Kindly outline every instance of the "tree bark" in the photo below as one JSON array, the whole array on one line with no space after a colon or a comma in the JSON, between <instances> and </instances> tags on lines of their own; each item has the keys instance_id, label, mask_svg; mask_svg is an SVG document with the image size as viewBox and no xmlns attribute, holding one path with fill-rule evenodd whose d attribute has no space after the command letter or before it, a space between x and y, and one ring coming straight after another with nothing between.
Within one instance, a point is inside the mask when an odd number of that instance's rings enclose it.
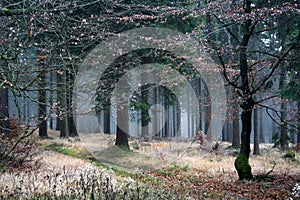
<instances>
[{"instance_id":1,"label":"tree bark","mask_svg":"<svg viewBox=\"0 0 300 200\"><path fill-rule=\"evenodd\" d=\"M280 109L281 120L280 129L280 144L281 148L285 150L288 149L289 145L289 140L287 122L286 123L287 117L287 104L284 99L282 99ZM285 88L286 74L286 70L284 66L282 66L280 73L279 89L281 90L281 89Z\"/></svg>"},{"instance_id":2,"label":"tree bark","mask_svg":"<svg viewBox=\"0 0 300 200\"><path fill-rule=\"evenodd\" d=\"M258 155L260 155L260 150L259 146L260 140L259 142L260 137L259 122L259 111L257 107L256 107L254 111L253 123L254 131L254 149L253 154Z\"/></svg>"},{"instance_id":3,"label":"tree bark","mask_svg":"<svg viewBox=\"0 0 300 200\"><path fill-rule=\"evenodd\" d=\"M250 38L252 34L250 27L252 26L251 19L246 19L243 24L242 29L243 36L242 38L239 55L239 61L241 81L241 88L243 97L243 101L240 107L243 109L241 117L242 121L241 144L241 149L239 154L235 161L235 167L238 173L240 180L248 179L253 179L253 177L249 163L250 147L250 141L252 121L252 111L255 104L252 95L250 91L249 78L249 72L247 58L247 49ZM251 0L245 0L245 13L247 14L251 13Z\"/></svg>"},{"instance_id":4,"label":"tree bark","mask_svg":"<svg viewBox=\"0 0 300 200\"><path fill-rule=\"evenodd\" d=\"M235 167L238 173L239 179L240 180L244 180L244 179L248 180L253 179L253 176L251 171L251 167L249 163L250 147L250 142L252 119L252 108L254 103L253 102L252 98L248 99L246 99L246 102L248 109L243 108L242 117L241 115L242 121L241 144L241 149L239 154L235 161Z\"/></svg>"},{"instance_id":5,"label":"tree bark","mask_svg":"<svg viewBox=\"0 0 300 200\"><path fill-rule=\"evenodd\" d=\"M297 139L297 143L300 144L300 102L297 103L298 111L298 128Z\"/></svg>"},{"instance_id":6,"label":"tree bark","mask_svg":"<svg viewBox=\"0 0 300 200\"><path fill-rule=\"evenodd\" d=\"M120 107L119 105L117 112L117 127L116 140L115 145L121 148L126 150L130 150L130 148L128 142L129 127L128 122L129 118L128 117L128 111L127 106L124 106Z\"/></svg>"},{"instance_id":7,"label":"tree bark","mask_svg":"<svg viewBox=\"0 0 300 200\"><path fill-rule=\"evenodd\" d=\"M58 88L58 101L60 102L60 106L59 104L60 111L58 119L58 129L60 132L60 137L63 138L68 138L69 136L68 122L67 107L67 95L66 70L64 70L62 74L58 74L57 82Z\"/></svg>"},{"instance_id":8,"label":"tree bark","mask_svg":"<svg viewBox=\"0 0 300 200\"><path fill-rule=\"evenodd\" d=\"M1 87L0 90L0 134L5 134L3 135L9 136L10 132L9 119L9 112L8 95L8 88L4 87Z\"/></svg>"},{"instance_id":9,"label":"tree bark","mask_svg":"<svg viewBox=\"0 0 300 200\"><path fill-rule=\"evenodd\" d=\"M238 101L235 101L232 106L233 110L232 109L233 123L232 131L233 129L232 140L232 147L240 147L240 133L239 126L240 128L239 119L239 108Z\"/></svg>"},{"instance_id":10,"label":"tree bark","mask_svg":"<svg viewBox=\"0 0 300 200\"><path fill-rule=\"evenodd\" d=\"M9 100L8 96L9 88L4 85L3 84L0 88L0 134L5 134L3 135L8 136L10 135L10 131L9 112ZM4 72L4 76L3 78L1 76L0 78L1 82L5 80L2 80L6 78L4 78L6 76L10 73L9 72L7 69L4 69L7 67L7 63L6 61L1 59L0 62L0 66ZM7 18L3 17L0 17L0 26L5 26L7 23ZM3 36L5 35L5 30L3 29L4 30L0 30L0 35ZM4 1L0 0L0 7L4 6ZM1 44L0 53L1 55L2 53L2 49L4 49L2 45ZM4 39L2 38L4 37L0 37L0 40Z\"/></svg>"},{"instance_id":11,"label":"tree bark","mask_svg":"<svg viewBox=\"0 0 300 200\"><path fill-rule=\"evenodd\" d=\"M175 129L177 136L177 137L181 137L181 106L178 100L177 99L176 106L176 131ZM200 112L201 114L201 111Z\"/></svg>"},{"instance_id":12,"label":"tree bark","mask_svg":"<svg viewBox=\"0 0 300 200\"><path fill-rule=\"evenodd\" d=\"M67 108L67 124L68 128L69 136L73 137L78 136L78 134L75 123L73 115L73 103L72 99L73 95L72 94L73 90L72 89L71 84L74 79L73 74L72 76L71 72L67 71L67 79L66 83L68 83L68 87L66 87L67 99L66 98Z\"/></svg>"},{"instance_id":13,"label":"tree bark","mask_svg":"<svg viewBox=\"0 0 300 200\"><path fill-rule=\"evenodd\" d=\"M128 101L123 99L123 92L126 91L127 91L128 84L125 79L124 81L121 77L118 81L118 86L121 87L117 89L117 93L121 96L117 98L117 125L116 140L115 145L121 148L126 150L130 150L129 143L128 145L129 129L129 115L128 110L129 112L128 105Z\"/></svg>"},{"instance_id":14,"label":"tree bark","mask_svg":"<svg viewBox=\"0 0 300 200\"><path fill-rule=\"evenodd\" d=\"M46 101L46 92L45 88L46 84L46 80L44 67L42 67L41 70L41 74L39 78L39 84L38 82L39 88L38 107L39 125L39 136L43 138L44 138L48 137L47 128L47 124Z\"/></svg>"},{"instance_id":15,"label":"tree bark","mask_svg":"<svg viewBox=\"0 0 300 200\"><path fill-rule=\"evenodd\" d=\"M103 131L105 134L109 134L111 133L110 126L110 105L108 105L108 106L104 108L103 113Z\"/></svg>"},{"instance_id":16,"label":"tree bark","mask_svg":"<svg viewBox=\"0 0 300 200\"><path fill-rule=\"evenodd\" d=\"M145 85L141 87L141 103L145 105L145 106L146 107L142 106L141 115L141 127L142 125L141 137L145 137L149 136L149 131L148 127L149 123L149 110L147 105L149 104L148 101L148 92L149 86Z\"/></svg>"}]
</instances>

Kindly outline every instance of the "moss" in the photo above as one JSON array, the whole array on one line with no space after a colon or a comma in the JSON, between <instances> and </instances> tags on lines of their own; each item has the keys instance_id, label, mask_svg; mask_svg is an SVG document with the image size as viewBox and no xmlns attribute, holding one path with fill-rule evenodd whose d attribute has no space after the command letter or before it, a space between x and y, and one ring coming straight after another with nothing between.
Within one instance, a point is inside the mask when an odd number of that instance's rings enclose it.
<instances>
[{"instance_id":1,"label":"moss","mask_svg":"<svg viewBox=\"0 0 300 200\"><path fill-rule=\"evenodd\" d=\"M2 8L3 13L4 12L8 12L10 10L7 8Z\"/></svg>"},{"instance_id":2,"label":"moss","mask_svg":"<svg viewBox=\"0 0 300 200\"><path fill-rule=\"evenodd\" d=\"M6 171L6 167L5 164L1 163L0 164L0 174L3 173L7 172Z\"/></svg>"},{"instance_id":3,"label":"moss","mask_svg":"<svg viewBox=\"0 0 300 200\"><path fill-rule=\"evenodd\" d=\"M49 150L53 150L63 154L68 155L74 157L78 157L78 156L73 150L68 148L64 146L59 145L59 144L54 143L52 144L51 144L45 147L45 149Z\"/></svg>"},{"instance_id":4,"label":"moss","mask_svg":"<svg viewBox=\"0 0 300 200\"><path fill-rule=\"evenodd\" d=\"M114 144L121 149L126 151L130 151L130 149L129 145L119 144Z\"/></svg>"},{"instance_id":5,"label":"moss","mask_svg":"<svg viewBox=\"0 0 300 200\"><path fill-rule=\"evenodd\" d=\"M240 150L241 146L239 145L240 146L235 146L229 145L231 146L226 147L226 149L233 149Z\"/></svg>"},{"instance_id":6,"label":"moss","mask_svg":"<svg viewBox=\"0 0 300 200\"><path fill-rule=\"evenodd\" d=\"M296 154L295 151L289 150L289 152L288 150L284 156L285 158L289 158L294 159L296 158Z\"/></svg>"},{"instance_id":7,"label":"moss","mask_svg":"<svg viewBox=\"0 0 300 200\"><path fill-rule=\"evenodd\" d=\"M172 164L170 165L169 165L163 168L156 170L155 171L156 173L167 176L172 176L177 172L186 172L190 169L188 165L182 165L184 166L176 164Z\"/></svg>"},{"instance_id":8,"label":"moss","mask_svg":"<svg viewBox=\"0 0 300 200\"><path fill-rule=\"evenodd\" d=\"M248 157L244 154L239 154L236 159L235 162L235 167L237 171L239 176L239 180L252 180L253 178L253 176L251 170L251 166L249 165L249 161Z\"/></svg>"}]
</instances>

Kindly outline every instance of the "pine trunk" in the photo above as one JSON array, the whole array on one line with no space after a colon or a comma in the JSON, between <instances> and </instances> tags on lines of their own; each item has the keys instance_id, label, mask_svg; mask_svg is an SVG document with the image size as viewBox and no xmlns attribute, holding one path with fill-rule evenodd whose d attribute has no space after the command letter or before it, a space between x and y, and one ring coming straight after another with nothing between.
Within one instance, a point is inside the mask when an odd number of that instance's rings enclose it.
<instances>
[{"instance_id":1,"label":"pine trunk","mask_svg":"<svg viewBox=\"0 0 300 200\"><path fill-rule=\"evenodd\" d=\"M115 145L123 149L128 150L129 150L128 137L129 128L128 121L129 120L128 115L128 110L126 106L124 106L124 108L119 107L117 113L117 126L116 141Z\"/></svg>"},{"instance_id":2,"label":"pine trunk","mask_svg":"<svg viewBox=\"0 0 300 200\"><path fill-rule=\"evenodd\" d=\"M298 104L298 128L297 139L297 143L300 144L300 102L296 103Z\"/></svg>"},{"instance_id":3,"label":"pine trunk","mask_svg":"<svg viewBox=\"0 0 300 200\"><path fill-rule=\"evenodd\" d=\"M42 70L41 74L39 78L39 92L38 103L39 127L39 136L43 138L45 138L48 136L47 131L47 127L46 104L46 89L45 91L46 81L45 72L43 68L40 70Z\"/></svg>"},{"instance_id":4,"label":"pine trunk","mask_svg":"<svg viewBox=\"0 0 300 200\"><path fill-rule=\"evenodd\" d=\"M112 105L108 105L108 106L104 108L103 113L103 131L105 134L109 134L111 133L110 126L110 106Z\"/></svg>"},{"instance_id":5,"label":"pine trunk","mask_svg":"<svg viewBox=\"0 0 300 200\"><path fill-rule=\"evenodd\" d=\"M148 137L149 135L149 131L148 127L149 121L149 110L146 105L148 105L148 92L149 86L145 85L141 87L141 103L145 105L145 106L146 107L142 106L141 115L141 124L142 128L141 135L142 139L144 137Z\"/></svg>"},{"instance_id":6,"label":"pine trunk","mask_svg":"<svg viewBox=\"0 0 300 200\"><path fill-rule=\"evenodd\" d=\"M3 135L9 136L10 131L9 122L9 113L8 96L8 88L4 87L1 87L0 90L0 134L5 134Z\"/></svg>"},{"instance_id":7,"label":"pine trunk","mask_svg":"<svg viewBox=\"0 0 300 200\"><path fill-rule=\"evenodd\" d=\"M60 133L60 137L63 138L68 138L69 136L68 122L67 107L67 85L66 77L67 79L66 70L64 70L64 73L58 75L57 83L58 87L58 101L60 102L59 109L60 107L60 112L58 120L58 126Z\"/></svg>"},{"instance_id":8,"label":"pine trunk","mask_svg":"<svg viewBox=\"0 0 300 200\"><path fill-rule=\"evenodd\" d=\"M289 140L287 122L286 123L287 117L287 104L284 99L283 99L281 103L281 112L280 110L281 117L280 134L280 144L281 148L285 150L288 149L289 145ZM286 77L285 79L286 73L285 68L286 67L282 66L280 74L279 89L284 89L286 84L285 85Z\"/></svg>"},{"instance_id":9,"label":"pine trunk","mask_svg":"<svg viewBox=\"0 0 300 200\"><path fill-rule=\"evenodd\" d=\"M253 123L254 127L254 149L253 154L258 155L260 155L260 150L259 146L260 140L259 142L260 137L259 128L259 111L257 107L256 107L254 111Z\"/></svg>"}]
</instances>

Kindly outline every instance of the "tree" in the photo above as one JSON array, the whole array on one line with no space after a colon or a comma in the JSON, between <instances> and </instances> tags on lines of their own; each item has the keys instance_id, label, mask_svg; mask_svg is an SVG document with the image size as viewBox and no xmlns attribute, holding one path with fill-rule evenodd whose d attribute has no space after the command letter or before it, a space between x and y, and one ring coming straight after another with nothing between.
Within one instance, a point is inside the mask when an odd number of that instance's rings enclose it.
<instances>
[{"instance_id":1,"label":"tree","mask_svg":"<svg viewBox=\"0 0 300 200\"><path fill-rule=\"evenodd\" d=\"M47 130L47 110L46 112L47 105L46 98L47 100L46 94L46 90L44 89L46 86L45 67L45 62L44 64L42 59L41 61L41 65L39 71L40 69L40 74L38 78L38 87L40 88L38 92L39 92L38 101L38 106L39 132L39 136L43 138L44 138L48 137Z\"/></svg>"},{"instance_id":2,"label":"tree","mask_svg":"<svg viewBox=\"0 0 300 200\"><path fill-rule=\"evenodd\" d=\"M9 125L9 121L8 98L8 88L4 86L1 86L0 91L0 133L8 136L9 134L10 127Z\"/></svg>"},{"instance_id":3,"label":"tree","mask_svg":"<svg viewBox=\"0 0 300 200\"><path fill-rule=\"evenodd\" d=\"M257 107L255 107L254 112L253 120L254 132L253 130L254 134L254 145L253 154L258 155L260 155L259 140L260 140L259 125L259 111Z\"/></svg>"},{"instance_id":4,"label":"tree","mask_svg":"<svg viewBox=\"0 0 300 200\"><path fill-rule=\"evenodd\" d=\"M5 53L6 45L4 45L5 43L5 37L6 33L4 27L8 24L7 20L4 16L0 16L0 21L1 19L0 26L0 36L1 34L0 39L2 42L0 50L0 101L0 134L5 134L3 135L9 136L10 129L9 114L9 103L8 99L9 85L10 87L9 82L7 78L9 75L9 71L7 67L7 63L5 59L3 57ZM0 7L2 7L4 1L0 1Z\"/></svg>"},{"instance_id":5,"label":"tree","mask_svg":"<svg viewBox=\"0 0 300 200\"><path fill-rule=\"evenodd\" d=\"M254 34L261 34L265 36L267 32L275 32L283 25L273 22L273 16L280 16L282 12L289 16L285 19L285 23L294 23L291 19L295 16L299 15L296 10L296 5L292 3L278 4L274 2L270 3L265 1L261 2L252 1L248 0L244 0L243 3L230 5L225 2L214 1L204 8L204 11L208 10L214 18L217 23L224 29L221 30L226 30L225 34L234 39L238 43L238 47L234 49L229 46L227 42L221 44L214 40L211 46L215 51L218 58L223 69L223 74L227 83L233 87L241 99L240 106L242 110L241 117L242 124L241 139L241 150L235 162L235 166L240 180L253 178L249 163L250 145L250 139L252 128L252 113L255 105L259 105L266 98L254 100L254 96L262 90L272 78L279 67L288 57L292 55L291 53L295 48L299 48L299 41L298 36L288 38L292 41L287 48L272 50L264 40L265 47L260 50L256 50L252 48ZM257 80L257 75L261 67L268 68L268 72L262 76L262 78ZM233 25L239 25L240 30L240 34L231 29ZM239 70L236 74L229 70L234 66L238 66ZM261 60L254 60L252 55L259 53ZM231 56L238 55L237 63ZM255 30L256 26L260 28Z\"/></svg>"}]
</instances>

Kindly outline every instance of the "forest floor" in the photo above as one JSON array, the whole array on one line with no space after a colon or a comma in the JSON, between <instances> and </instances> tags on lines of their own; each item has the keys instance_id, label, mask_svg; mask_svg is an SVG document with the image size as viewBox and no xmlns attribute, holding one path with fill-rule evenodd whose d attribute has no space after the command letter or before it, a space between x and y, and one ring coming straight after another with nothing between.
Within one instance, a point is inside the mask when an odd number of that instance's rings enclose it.
<instances>
[{"instance_id":1,"label":"forest floor","mask_svg":"<svg viewBox=\"0 0 300 200\"><path fill-rule=\"evenodd\" d=\"M230 149L228 143L222 143L218 151L210 152L211 145L207 143L200 148L200 144L187 141L170 140L166 141L148 141L130 140L131 151L126 151L114 145L115 135L93 134L85 135L79 139L60 139L56 132L49 132L52 139L38 140L40 154L36 158L38 165L34 168L8 171L0 176L0 190L2 194L1 198L15 197L12 190L17 190L19 195L23 198L28 194L33 192L38 193L42 196L53 195L53 190L55 198L68 193L62 190L58 192L59 185L65 184L69 191L70 179L78 179L77 184L84 179L83 174L87 175L87 186L90 174L101 168L101 177L104 172L111 177L110 182L119 182L128 187L133 183L132 190L142 191L138 185L143 185L156 190L177 194L179 199L297 199L296 195L300 193L300 187L292 192L296 184L300 182L300 174L299 153L297 153L297 160L293 160L283 157L287 153L274 148L269 144L261 144L261 156L250 155L250 163L255 180L251 181L239 181L234 166L234 162L237 150ZM138 199L145 199L142 195L138 194ZM102 199L114 199L107 196ZM50 184L55 185L54 190ZM146 199L155 199L149 197ZM26 186L25 182L29 182ZM123 194L127 194L126 190Z\"/></svg>"}]
</instances>

